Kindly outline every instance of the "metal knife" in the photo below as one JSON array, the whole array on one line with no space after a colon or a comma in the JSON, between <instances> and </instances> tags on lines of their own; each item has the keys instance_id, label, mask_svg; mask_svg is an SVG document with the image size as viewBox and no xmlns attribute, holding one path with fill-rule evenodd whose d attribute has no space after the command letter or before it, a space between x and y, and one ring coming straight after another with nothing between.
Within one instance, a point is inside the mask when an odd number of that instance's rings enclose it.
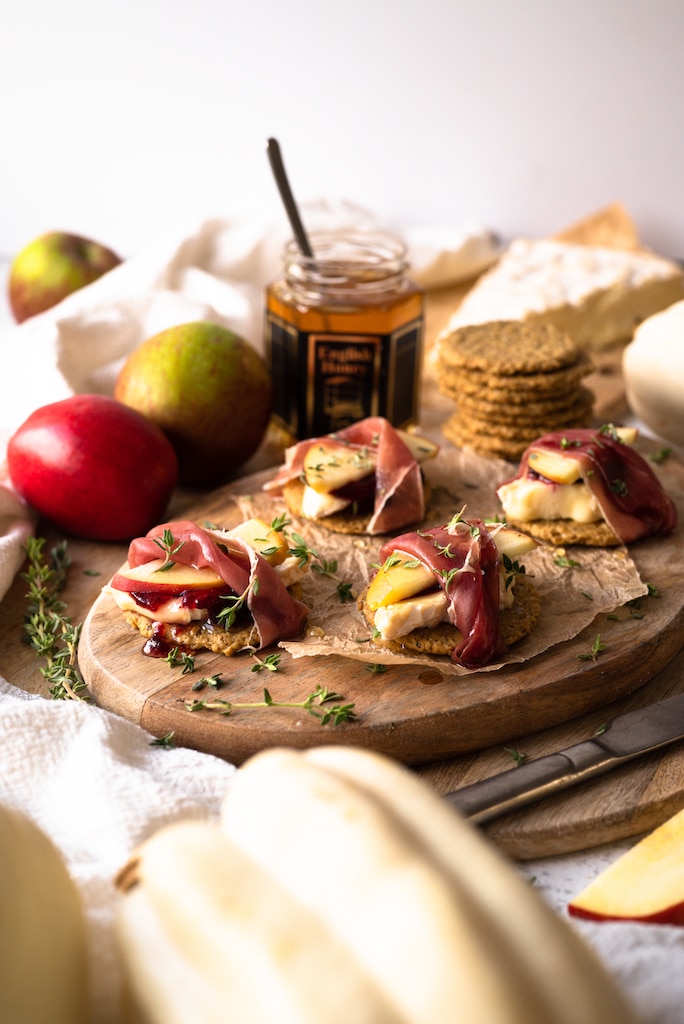
<instances>
[{"instance_id":1,"label":"metal knife","mask_svg":"<svg viewBox=\"0 0 684 1024\"><path fill-rule=\"evenodd\" d=\"M474 823L482 823L610 770L644 754L684 738L684 693L626 713L610 720L599 735L550 755L543 756L486 779L448 793L443 797Z\"/></svg>"}]
</instances>

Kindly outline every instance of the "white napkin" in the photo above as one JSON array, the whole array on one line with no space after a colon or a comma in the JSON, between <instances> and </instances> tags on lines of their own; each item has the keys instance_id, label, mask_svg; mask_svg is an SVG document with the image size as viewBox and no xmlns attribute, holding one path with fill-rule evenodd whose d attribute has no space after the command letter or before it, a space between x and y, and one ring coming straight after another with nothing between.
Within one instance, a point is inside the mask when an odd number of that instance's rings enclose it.
<instances>
[{"instance_id":1,"label":"white napkin","mask_svg":"<svg viewBox=\"0 0 684 1024\"><path fill-rule=\"evenodd\" d=\"M28 695L0 680L0 804L18 809L38 824L60 850L82 897L87 922L91 970L91 1020L100 1024L116 1024L121 1018L121 970L113 930L116 894L113 879L137 844L159 828L176 819L215 817L234 767L225 761L187 749L150 746L151 737L132 723L84 703L58 702Z\"/></svg>"}]
</instances>

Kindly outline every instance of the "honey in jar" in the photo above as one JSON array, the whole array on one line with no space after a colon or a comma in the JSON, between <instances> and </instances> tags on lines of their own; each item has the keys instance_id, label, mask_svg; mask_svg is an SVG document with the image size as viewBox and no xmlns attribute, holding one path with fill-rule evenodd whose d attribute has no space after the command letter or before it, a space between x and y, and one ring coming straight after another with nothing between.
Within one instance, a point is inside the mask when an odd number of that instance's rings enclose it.
<instances>
[{"instance_id":1,"label":"honey in jar","mask_svg":"<svg viewBox=\"0 0 684 1024\"><path fill-rule=\"evenodd\" d=\"M365 417L379 415L387 418L397 428L417 423L423 334L423 292L409 279L406 247L400 239L384 233L355 230L343 232L313 232L310 237L313 256L303 254L293 239L285 248L282 276L266 289L265 349L274 384L274 417L290 438L301 439L331 433Z\"/></svg>"}]
</instances>

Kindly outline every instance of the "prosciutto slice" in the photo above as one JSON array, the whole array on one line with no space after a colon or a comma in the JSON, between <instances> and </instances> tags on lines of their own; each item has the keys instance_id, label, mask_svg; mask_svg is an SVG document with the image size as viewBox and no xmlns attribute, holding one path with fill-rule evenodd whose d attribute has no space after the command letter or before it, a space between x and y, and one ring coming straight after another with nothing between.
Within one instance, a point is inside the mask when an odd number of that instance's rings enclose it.
<instances>
[{"instance_id":1,"label":"prosciutto slice","mask_svg":"<svg viewBox=\"0 0 684 1024\"><path fill-rule=\"evenodd\" d=\"M297 635L310 610L302 603L293 599L274 568L257 552L242 540L232 537L218 543L216 538L191 520L179 520L155 526L145 537L133 540L129 546L128 561L132 568L160 557L161 551L157 542L168 530L173 538L173 561L179 564L214 570L235 594L239 595L248 590L247 607L252 615L259 638L259 648L265 648L279 639Z\"/></svg>"},{"instance_id":2,"label":"prosciutto slice","mask_svg":"<svg viewBox=\"0 0 684 1024\"><path fill-rule=\"evenodd\" d=\"M496 546L482 521L472 520L422 531L405 533L384 544L380 550L380 557L383 561L396 551L417 559L434 573L438 584L446 594L448 620L461 634L462 640L451 653L452 660L466 668L477 669L489 663L504 652L505 646L500 627L499 600L499 558Z\"/></svg>"},{"instance_id":3,"label":"prosciutto slice","mask_svg":"<svg viewBox=\"0 0 684 1024\"><path fill-rule=\"evenodd\" d=\"M311 438L297 443L286 450L284 464L263 489L277 493L289 482L300 477L303 472L304 459L309 449L329 439L341 441L354 449L374 448L376 455L374 507L367 532L374 535L390 533L423 519L425 510L425 498L419 465L395 428L384 417L368 417L325 437Z\"/></svg>"},{"instance_id":4,"label":"prosciutto slice","mask_svg":"<svg viewBox=\"0 0 684 1024\"><path fill-rule=\"evenodd\" d=\"M666 493L656 475L646 460L630 446L599 430L578 428L544 435L523 453L517 479L537 476L529 466L529 455L532 448L542 449L570 457L580 464L582 479L596 499L605 520L623 544L627 544L648 536L672 533L677 523L677 512L673 501Z\"/></svg>"}]
</instances>

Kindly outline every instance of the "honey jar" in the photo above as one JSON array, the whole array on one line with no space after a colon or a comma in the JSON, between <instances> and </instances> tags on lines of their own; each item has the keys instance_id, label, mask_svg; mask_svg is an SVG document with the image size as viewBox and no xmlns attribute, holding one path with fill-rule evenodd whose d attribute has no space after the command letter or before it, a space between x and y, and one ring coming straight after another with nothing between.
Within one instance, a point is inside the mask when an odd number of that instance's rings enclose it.
<instances>
[{"instance_id":1,"label":"honey jar","mask_svg":"<svg viewBox=\"0 0 684 1024\"><path fill-rule=\"evenodd\" d=\"M321 231L310 233L312 256L304 255L294 240L285 245L282 276L266 288L265 351L274 384L274 417L289 438L300 439L331 433L365 417L380 415L399 428L418 422L424 298L421 289L409 279L406 247L399 238L385 233L351 230L340 232Z\"/></svg>"}]
</instances>

